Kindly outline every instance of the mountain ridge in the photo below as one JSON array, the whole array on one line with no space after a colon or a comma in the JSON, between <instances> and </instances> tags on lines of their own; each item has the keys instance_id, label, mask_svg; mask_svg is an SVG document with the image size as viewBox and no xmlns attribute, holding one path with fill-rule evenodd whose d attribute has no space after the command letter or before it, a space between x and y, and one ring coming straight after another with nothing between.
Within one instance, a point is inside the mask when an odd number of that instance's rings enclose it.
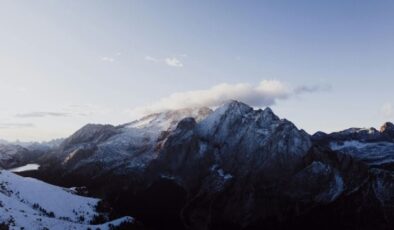
<instances>
[{"instance_id":1,"label":"mountain ridge","mask_svg":"<svg viewBox=\"0 0 394 230\"><path fill-rule=\"evenodd\" d=\"M391 212L392 199L390 195L394 192L392 161L394 145L382 145L380 138L371 138L376 136L389 137L375 130L351 129L331 134L318 133L312 136L297 127L288 120L277 117L270 108L256 109L237 101L230 101L212 111L206 108L171 111L149 115L139 120L118 126L98 125L88 125L78 131L41 160L41 168L36 172L29 174L38 178L68 186L83 185L88 187L93 194L99 194L114 206L119 214L131 214L148 226L154 227L163 226L180 228L209 229L228 227L239 229L267 226L273 229L286 229L294 225L313 229L324 226L334 228L357 224L347 217L366 219L370 222L363 229L376 225L379 230L394 224ZM373 147L378 154L383 154L388 157L383 163L367 150ZM349 140L374 146L355 150ZM341 221L336 223L328 222L323 213ZM382 133L387 133L391 126L388 122ZM166 214L153 210L169 210ZM370 214L371 209L380 214Z\"/></svg>"}]
</instances>

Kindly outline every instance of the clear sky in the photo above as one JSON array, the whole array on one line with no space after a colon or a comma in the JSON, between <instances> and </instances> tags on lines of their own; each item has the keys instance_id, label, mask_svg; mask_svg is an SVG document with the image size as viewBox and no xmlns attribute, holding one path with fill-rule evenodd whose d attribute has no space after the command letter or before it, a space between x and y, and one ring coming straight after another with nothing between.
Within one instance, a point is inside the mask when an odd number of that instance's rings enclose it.
<instances>
[{"instance_id":1,"label":"clear sky","mask_svg":"<svg viewBox=\"0 0 394 230\"><path fill-rule=\"evenodd\" d=\"M165 0L121 1L117 0L99 1L38 1L1 0L0 8L0 139L41 140L67 136L86 123L105 123L118 124L128 122L136 118L136 109L149 105L177 104L180 97L187 95L192 99L201 95L208 101L224 95L254 101L256 106L270 106L280 117L284 117L311 133L320 130L329 132L351 127L378 127L385 121L394 119L394 2L382 0L376 1L348 0L230 1L213 0L179 1ZM266 81L264 90L272 86L275 95L268 94L271 100L258 103L258 96L267 97L266 91L260 94L261 85ZM276 94L278 84L285 89ZM301 94L296 89L304 89ZM245 91L254 91L251 95Z\"/></svg>"}]
</instances>

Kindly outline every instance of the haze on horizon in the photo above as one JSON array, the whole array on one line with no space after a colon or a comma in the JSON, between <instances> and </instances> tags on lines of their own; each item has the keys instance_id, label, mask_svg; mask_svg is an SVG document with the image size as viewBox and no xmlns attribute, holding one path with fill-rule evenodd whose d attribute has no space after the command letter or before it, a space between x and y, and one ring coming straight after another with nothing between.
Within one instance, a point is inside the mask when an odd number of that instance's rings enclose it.
<instances>
[{"instance_id":1,"label":"haze on horizon","mask_svg":"<svg viewBox=\"0 0 394 230\"><path fill-rule=\"evenodd\" d=\"M192 106L216 106L225 100L236 99L257 107L271 106L276 114L293 122L310 133L320 130L330 132L352 127L378 127L385 121L394 120L394 29L394 1L315 1L311 0L289 1L136 1L50 1L4 0L0 8L0 113L0 139L15 140L46 140L67 136L87 123L102 123L119 124L129 122L146 113Z\"/></svg>"}]
</instances>

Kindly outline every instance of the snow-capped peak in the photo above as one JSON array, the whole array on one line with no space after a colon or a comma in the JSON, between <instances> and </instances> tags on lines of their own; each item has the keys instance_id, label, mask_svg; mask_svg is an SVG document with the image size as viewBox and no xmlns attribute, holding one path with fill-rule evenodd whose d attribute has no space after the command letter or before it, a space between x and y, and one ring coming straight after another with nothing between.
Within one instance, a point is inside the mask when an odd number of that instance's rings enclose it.
<instances>
[{"instance_id":1,"label":"snow-capped peak","mask_svg":"<svg viewBox=\"0 0 394 230\"><path fill-rule=\"evenodd\" d=\"M253 108L244 103L235 100L231 100L227 102L220 107L219 106L219 110L226 110L239 113L245 113L251 110L253 110Z\"/></svg>"},{"instance_id":2,"label":"snow-capped peak","mask_svg":"<svg viewBox=\"0 0 394 230\"><path fill-rule=\"evenodd\" d=\"M141 129L152 128L164 131L175 128L177 123L184 118L189 117L193 117L197 122L203 119L211 113L212 113L212 110L206 107L201 108L187 108L183 109L166 111L161 113L157 113L146 116L136 121L134 121L126 125L127 128L137 128Z\"/></svg>"},{"instance_id":3,"label":"snow-capped peak","mask_svg":"<svg viewBox=\"0 0 394 230\"><path fill-rule=\"evenodd\" d=\"M94 127L99 132L94 132L86 135L91 139L90 144L82 145L77 145L76 148L68 148L63 161L63 165L68 163L73 164L85 165L80 161L91 162L103 162L110 167L115 167L121 170L125 168L144 168L150 160L156 158L161 145L166 139L170 132L175 129L178 123L184 118L191 117L198 121L203 119L213 111L204 107L202 108L190 108L163 112L149 115L133 122L115 127ZM127 164L130 165L122 168L118 164ZM82 140L87 138L81 137ZM101 136L106 138L100 138ZM77 144L79 141L75 141Z\"/></svg>"}]
</instances>

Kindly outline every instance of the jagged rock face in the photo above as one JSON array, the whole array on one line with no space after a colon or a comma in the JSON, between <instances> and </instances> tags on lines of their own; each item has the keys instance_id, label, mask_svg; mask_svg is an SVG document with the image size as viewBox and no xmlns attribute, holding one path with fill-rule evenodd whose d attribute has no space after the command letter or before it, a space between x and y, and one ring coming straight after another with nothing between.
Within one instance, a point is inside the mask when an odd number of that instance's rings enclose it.
<instances>
[{"instance_id":1,"label":"jagged rock face","mask_svg":"<svg viewBox=\"0 0 394 230\"><path fill-rule=\"evenodd\" d=\"M197 129L198 135L210 145L219 147L218 157L220 165L231 171L237 170L241 173L246 171L251 166L255 171L263 175L267 175L271 178L283 176L281 174L291 173L311 146L309 136L303 131L298 130L294 125L286 120L281 120L268 108L264 110L254 110L250 107L244 104L237 102L233 102L222 107L209 116L199 124Z\"/></svg>"},{"instance_id":2,"label":"jagged rock face","mask_svg":"<svg viewBox=\"0 0 394 230\"><path fill-rule=\"evenodd\" d=\"M174 132L168 138L152 171L159 171L161 176L173 179L191 193L193 197L184 209L183 215L185 224L192 228L201 229L212 227L215 223L234 222L246 227L260 220L271 217L280 218L288 207L281 202L285 200L302 200L306 196L310 198L308 205L319 203L323 204L334 200L348 190L345 183L349 181L347 175L341 175L337 166L328 161L324 163L317 161L306 164L305 159L308 155L311 148L311 142L308 135L288 121L279 119L270 109L260 110L255 110L244 104L237 102L231 102L217 110L199 123L192 119L188 118L180 122ZM301 183L309 185L300 187Z\"/></svg>"},{"instance_id":3,"label":"jagged rock face","mask_svg":"<svg viewBox=\"0 0 394 230\"><path fill-rule=\"evenodd\" d=\"M373 183L372 185L374 193L375 193L377 198L381 204L385 206L392 207L394 206L394 173L387 170L375 169L371 170L371 171ZM394 217L394 213L391 213L391 221L392 220L394 220L394 219L392 219Z\"/></svg>"},{"instance_id":4,"label":"jagged rock face","mask_svg":"<svg viewBox=\"0 0 394 230\"><path fill-rule=\"evenodd\" d=\"M342 177L329 165L323 163L319 161L313 161L310 165L295 175L293 177L288 185L289 186L288 195L300 200L309 200L310 202L323 203L329 203L336 199L340 195L341 195L344 189L344 183Z\"/></svg>"},{"instance_id":5,"label":"jagged rock face","mask_svg":"<svg viewBox=\"0 0 394 230\"><path fill-rule=\"evenodd\" d=\"M209 162L213 163L209 167L214 166L227 172L238 174L243 176L252 173L268 180L273 180L293 173L300 165L304 156L312 145L308 135L303 131L298 130L294 125L286 120L281 120L273 114L270 109L260 110L254 110L250 107L244 104L237 102L232 102L220 108L198 123L190 119L183 120L167 140L158 160L167 159L174 169L173 170L184 167L189 169L188 162L194 162L198 159L205 159L210 158ZM194 160L181 160L177 158L190 159ZM178 162L176 165L172 160Z\"/></svg>"},{"instance_id":6,"label":"jagged rock face","mask_svg":"<svg viewBox=\"0 0 394 230\"><path fill-rule=\"evenodd\" d=\"M358 218L356 213L350 210L359 209L362 215L372 208L368 201L377 199L375 193L370 191L377 188L378 183L383 203L374 203L373 208L380 212L390 206L388 195L392 190L390 176L372 177L367 165L347 154L340 152L333 152L330 148L313 147L308 135L303 131L298 129L291 123L275 116L270 109L262 110L255 110L241 103L233 102L219 108L199 123L190 118L181 121L166 141L160 155L150 173L157 173L162 177L171 179L188 191L190 197L182 211L183 223L191 229L212 229L230 225L235 228L258 227L266 226L273 220L277 223L291 223L292 218L298 219L302 216L312 215L316 207L333 206L327 209L336 216L334 209ZM389 226L391 219L382 219L382 226ZM365 131L360 131L354 138L365 135ZM362 194L362 201L355 198ZM341 204L343 198L348 204ZM375 133L373 129L366 133ZM320 137L328 137L326 133ZM337 218L345 218L339 214ZM392 208L384 213L390 213Z\"/></svg>"},{"instance_id":7,"label":"jagged rock face","mask_svg":"<svg viewBox=\"0 0 394 230\"><path fill-rule=\"evenodd\" d=\"M392 138L394 138L394 124L390 122L386 122L381 128L380 131L381 133L388 136Z\"/></svg>"}]
</instances>

